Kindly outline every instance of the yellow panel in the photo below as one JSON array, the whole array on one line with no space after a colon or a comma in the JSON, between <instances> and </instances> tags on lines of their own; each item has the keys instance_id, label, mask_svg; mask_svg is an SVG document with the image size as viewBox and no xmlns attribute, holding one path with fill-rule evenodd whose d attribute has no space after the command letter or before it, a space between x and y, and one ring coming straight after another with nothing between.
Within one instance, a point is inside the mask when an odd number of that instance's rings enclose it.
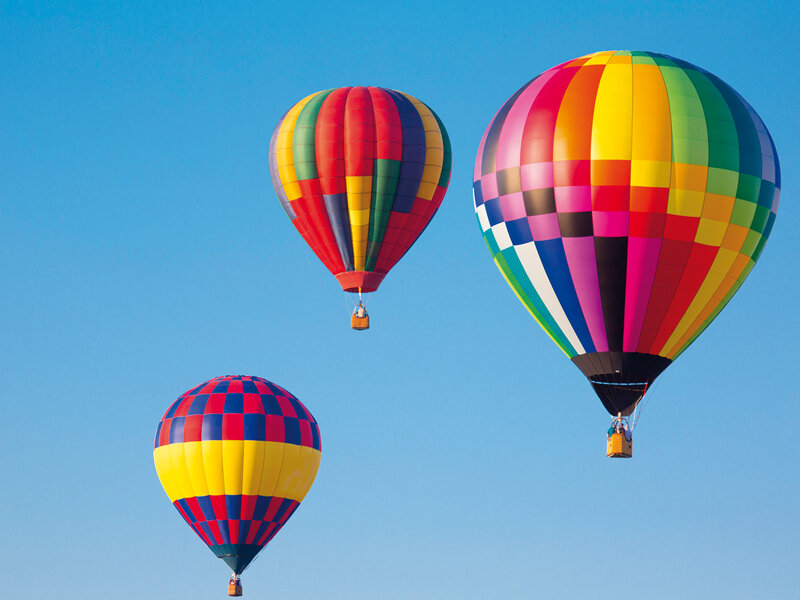
<instances>
[{"instance_id":1,"label":"yellow panel","mask_svg":"<svg viewBox=\"0 0 800 600\"><path fill-rule=\"evenodd\" d=\"M310 455L305 478L302 482L298 491L299 496L298 501L302 501L305 497L313 483L319 467L321 456L321 451L306 447L301 447L301 454L306 455L306 454Z\"/></svg>"},{"instance_id":2,"label":"yellow panel","mask_svg":"<svg viewBox=\"0 0 800 600\"><path fill-rule=\"evenodd\" d=\"M355 207L350 203L350 194L366 194L369 199L372 189L372 175L367 175L365 176L346 176L346 188L348 196L348 207L351 209ZM360 206L357 208L365 208L364 206Z\"/></svg>"},{"instance_id":3,"label":"yellow panel","mask_svg":"<svg viewBox=\"0 0 800 600\"><path fill-rule=\"evenodd\" d=\"M745 240L750 230L746 227L741 226L731 223L728 227L725 235L721 244L724 248L736 251L738 252L743 246Z\"/></svg>"},{"instance_id":4,"label":"yellow panel","mask_svg":"<svg viewBox=\"0 0 800 600\"><path fill-rule=\"evenodd\" d=\"M310 483L306 486L309 472L313 467L316 461L313 449L307 448L292 444L286 444L284 451L284 458L280 476L274 495L295 500L301 501L310 487Z\"/></svg>"},{"instance_id":5,"label":"yellow panel","mask_svg":"<svg viewBox=\"0 0 800 600\"><path fill-rule=\"evenodd\" d=\"M264 446L264 456L260 478L259 495L270 496L274 495L275 489L280 477L286 444L279 442L263 442Z\"/></svg>"},{"instance_id":6,"label":"yellow panel","mask_svg":"<svg viewBox=\"0 0 800 600\"><path fill-rule=\"evenodd\" d=\"M671 162L644 160L632 160L631 167L631 185L645 187L660 187L664 188L669 187L672 164Z\"/></svg>"},{"instance_id":7,"label":"yellow panel","mask_svg":"<svg viewBox=\"0 0 800 600\"><path fill-rule=\"evenodd\" d=\"M633 79L632 132L632 144L631 155L634 160L647 160L671 163L672 157L672 128L669 102L662 74L658 66L649 64L634 64L632 68ZM666 175L667 184L658 184L659 187L667 187L670 175Z\"/></svg>"},{"instance_id":8,"label":"yellow panel","mask_svg":"<svg viewBox=\"0 0 800 600\"><path fill-rule=\"evenodd\" d=\"M360 227L364 225L368 225L370 221L370 209L362 210L354 210L350 209L350 220L351 226L356 227Z\"/></svg>"},{"instance_id":9,"label":"yellow panel","mask_svg":"<svg viewBox=\"0 0 800 600\"><path fill-rule=\"evenodd\" d=\"M441 175L444 157L444 143L442 133L435 117L427 106L412 96L401 92L414 106L421 117L426 137L426 148L425 167L423 178L415 197L430 199L432 195L426 197L428 187L425 182L427 181L436 183Z\"/></svg>"},{"instance_id":10,"label":"yellow panel","mask_svg":"<svg viewBox=\"0 0 800 600\"><path fill-rule=\"evenodd\" d=\"M708 172L708 166L696 165L681 163L674 163L673 172L673 180L672 185L678 189L705 192L707 184Z\"/></svg>"},{"instance_id":11,"label":"yellow panel","mask_svg":"<svg viewBox=\"0 0 800 600\"><path fill-rule=\"evenodd\" d=\"M240 495L242 492L244 453L244 440L222 440L223 452L223 465L225 494L230 495Z\"/></svg>"},{"instance_id":12,"label":"yellow panel","mask_svg":"<svg viewBox=\"0 0 800 600\"><path fill-rule=\"evenodd\" d=\"M422 181L418 190L417 195L420 198L426 200L431 200L435 191L437 186L437 182L430 182Z\"/></svg>"},{"instance_id":13,"label":"yellow panel","mask_svg":"<svg viewBox=\"0 0 800 600\"><path fill-rule=\"evenodd\" d=\"M688 216L699 217L701 214L705 196L704 192L691 191L671 188L670 190L667 211L668 214L684 216Z\"/></svg>"},{"instance_id":14,"label":"yellow panel","mask_svg":"<svg viewBox=\"0 0 800 600\"><path fill-rule=\"evenodd\" d=\"M177 498L183 498L195 496L189 477L184 454L184 443L175 443L168 445L170 453L170 463L172 471L172 475L175 487L173 488Z\"/></svg>"},{"instance_id":15,"label":"yellow panel","mask_svg":"<svg viewBox=\"0 0 800 600\"><path fill-rule=\"evenodd\" d=\"M184 442L184 457L187 471L191 484L193 490L196 496L203 496L208 495L208 489L206 479L202 446L202 441Z\"/></svg>"},{"instance_id":16,"label":"yellow panel","mask_svg":"<svg viewBox=\"0 0 800 600\"><path fill-rule=\"evenodd\" d=\"M259 492L264 463L265 449L266 442L262 441L249 440L245 440L243 450L243 469L242 494L249 495L257 495Z\"/></svg>"},{"instance_id":17,"label":"yellow panel","mask_svg":"<svg viewBox=\"0 0 800 600\"><path fill-rule=\"evenodd\" d=\"M604 68L597 92L592 127L592 143L591 156L592 160L604 159L615 160L630 160L632 145L632 65L609 64Z\"/></svg>"},{"instance_id":18,"label":"yellow panel","mask_svg":"<svg viewBox=\"0 0 800 600\"><path fill-rule=\"evenodd\" d=\"M224 482L223 457L223 449L221 440L207 440L201 442L203 454L203 461L209 495L221 495L225 493Z\"/></svg>"},{"instance_id":19,"label":"yellow panel","mask_svg":"<svg viewBox=\"0 0 800 600\"><path fill-rule=\"evenodd\" d=\"M714 220L701 217L695 239L695 242L712 246L720 246L725 235L728 223Z\"/></svg>"},{"instance_id":20,"label":"yellow panel","mask_svg":"<svg viewBox=\"0 0 800 600\"><path fill-rule=\"evenodd\" d=\"M297 177L294 165L292 150L293 134L297 119L301 111L310 100L320 92L317 92L308 96L293 106L287 113L279 129L276 139L276 158L278 175L287 196L290 201L301 197L300 187L297 183Z\"/></svg>"},{"instance_id":21,"label":"yellow panel","mask_svg":"<svg viewBox=\"0 0 800 600\"><path fill-rule=\"evenodd\" d=\"M632 56L628 54L629 55L623 54L614 54L610 59L607 64L625 64L629 65L632 64Z\"/></svg>"},{"instance_id":22,"label":"yellow panel","mask_svg":"<svg viewBox=\"0 0 800 600\"><path fill-rule=\"evenodd\" d=\"M594 54L589 60L584 63L586 65L603 65L607 64L614 53L614 51L604 51Z\"/></svg>"},{"instance_id":23,"label":"yellow panel","mask_svg":"<svg viewBox=\"0 0 800 600\"><path fill-rule=\"evenodd\" d=\"M159 479L166 494L172 502L178 499L171 461L169 447L167 445L157 447L154 451L154 460L155 466Z\"/></svg>"},{"instance_id":24,"label":"yellow panel","mask_svg":"<svg viewBox=\"0 0 800 600\"><path fill-rule=\"evenodd\" d=\"M711 193L707 193L702 212L702 217L728 223L732 214L735 198Z\"/></svg>"}]
</instances>

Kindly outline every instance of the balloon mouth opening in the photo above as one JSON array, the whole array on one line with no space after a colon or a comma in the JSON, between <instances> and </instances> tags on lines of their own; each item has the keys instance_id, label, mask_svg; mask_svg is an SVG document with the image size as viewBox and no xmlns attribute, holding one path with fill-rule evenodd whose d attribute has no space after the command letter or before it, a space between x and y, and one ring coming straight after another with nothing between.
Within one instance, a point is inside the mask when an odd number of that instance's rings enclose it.
<instances>
[{"instance_id":1,"label":"balloon mouth opening","mask_svg":"<svg viewBox=\"0 0 800 600\"><path fill-rule=\"evenodd\" d=\"M346 271L335 275L344 292L359 293L368 293L376 291L384 278L386 274L366 271Z\"/></svg>"}]
</instances>

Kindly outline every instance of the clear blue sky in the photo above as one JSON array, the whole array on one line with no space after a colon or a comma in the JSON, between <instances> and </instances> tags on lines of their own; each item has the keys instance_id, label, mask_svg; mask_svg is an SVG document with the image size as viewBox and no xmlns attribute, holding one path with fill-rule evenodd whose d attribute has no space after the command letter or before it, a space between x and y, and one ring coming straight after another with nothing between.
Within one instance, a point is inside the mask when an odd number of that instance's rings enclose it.
<instances>
[{"instance_id":1,"label":"clear blue sky","mask_svg":"<svg viewBox=\"0 0 800 600\"><path fill-rule=\"evenodd\" d=\"M350 2L222 3L199 8L193 2L71 3L3 2L0 14L0 401L6 421L0 441L1 588L37 599L222 598L228 571L184 524L161 490L152 462L152 438L163 411L181 392L217 374L240 373L265 376L297 394L320 422L324 452L318 478L299 511L245 575L245 594L252 598L400 599L599 598L622 592L637 598L797 598L800 407L797 390L798 278L799 48L796 3L650 2ZM633 461L607 460L603 454L608 416L581 374L544 334L505 285L482 240L472 208L471 171L480 136L496 109L523 83L556 63L602 49L647 49L680 57L720 75L754 105L772 132L783 165L783 201L771 239L748 281L713 326L658 380L638 427ZM341 290L290 225L272 190L267 167L268 137L283 111L310 92L348 84L398 88L424 100L439 113L452 138L454 163L449 191L435 220L370 301L373 330L351 333ZM539 408L555 397L563 408L552 414Z\"/></svg>"}]
</instances>

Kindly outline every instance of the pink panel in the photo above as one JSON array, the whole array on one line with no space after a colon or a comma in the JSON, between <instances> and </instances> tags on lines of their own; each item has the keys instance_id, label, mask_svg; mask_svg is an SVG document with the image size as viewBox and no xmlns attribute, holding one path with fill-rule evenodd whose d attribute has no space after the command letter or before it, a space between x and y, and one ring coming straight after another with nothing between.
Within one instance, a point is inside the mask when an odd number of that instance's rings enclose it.
<instances>
[{"instance_id":1,"label":"pink panel","mask_svg":"<svg viewBox=\"0 0 800 600\"><path fill-rule=\"evenodd\" d=\"M636 352L656 271L661 244L661 238L628 237L628 253L624 323L623 352Z\"/></svg>"},{"instance_id":2,"label":"pink panel","mask_svg":"<svg viewBox=\"0 0 800 600\"><path fill-rule=\"evenodd\" d=\"M544 85L552 78L556 71L551 70L542 74L524 90L516 100L504 120L497 144L496 169L500 170L520 166L521 144L524 127L534 100Z\"/></svg>"},{"instance_id":3,"label":"pink panel","mask_svg":"<svg viewBox=\"0 0 800 600\"><path fill-rule=\"evenodd\" d=\"M553 187L553 162L541 162L539 163L531 163L521 166L521 185L523 191L529 190L549 188Z\"/></svg>"},{"instance_id":4,"label":"pink panel","mask_svg":"<svg viewBox=\"0 0 800 600\"><path fill-rule=\"evenodd\" d=\"M625 211L594 211L592 215L594 235L604 237L623 237L628 235L629 212Z\"/></svg>"},{"instance_id":5,"label":"pink panel","mask_svg":"<svg viewBox=\"0 0 800 600\"><path fill-rule=\"evenodd\" d=\"M554 188L555 204L558 212L579 212L592 210L591 191L591 185L584 186L562 186Z\"/></svg>"},{"instance_id":6,"label":"pink panel","mask_svg":"<svg viewBox=\"0 0 800 600\"><path fill-rule=\"evenodd\" d=\"M522 192L515 192L515 193L504 195L499 197L500 206L504 221L506 221L523 218L527 216Z\"/></svg>"},{"instance_id":7,"label":"pink panel","mask_svg":"<svg viewBox=\"0 0 800 600\"><path fill-rule=\"evenodd\" d=\"M498 190L496 174L494 172L481 177L481 186L484 202L498 197Z\"/></svg>"},{"instance_id":8,"label":"pink panel","mask_svg":"<svg viewBox=\"0 0 800 600\"><path fill-rule=\"evenodd\" d=\"M601 301L595 254L594 237L574 237L572 238L562 238L565 253L572 278L583 314L586 320L592 340L598 352L608 352L608 347Z\"/></svg>"},{"instance_id":9,"label":"pink panel","mask_svg":"<svg viewBox=\"0 0 800 600\"><path fill-rule=\"evenodd\" d=\"M528 217L529 226L531 230L534 241L542 241L559 238L561 236L557 213L549 213L547 214L537 215Z\"/></svg>"}]
</instances>

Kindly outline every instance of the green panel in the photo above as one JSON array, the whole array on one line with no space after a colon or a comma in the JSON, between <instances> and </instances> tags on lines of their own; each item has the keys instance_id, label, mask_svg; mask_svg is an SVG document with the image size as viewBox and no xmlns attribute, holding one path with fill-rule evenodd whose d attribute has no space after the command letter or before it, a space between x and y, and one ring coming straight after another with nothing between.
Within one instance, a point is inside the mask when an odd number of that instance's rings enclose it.
<instances>
[{"instance_id":1,"label":"green panel","mask_svg":"<svg viewBox=\"0 0 800 600\"><path fill-rule=\"evenodd\" d=\"M452 164L452 151L449 136L441 120L433 110L428 107L436 120L442 136L444 148L442 170L438 182L439 186L446 188L450 179Z\"/></svg>"},{"instance_id":2,"label":"green panel","mask_svg":"<svg viewBox=\"0 0 800 600\"><path fill-rule=\"evenodd\" d=\"M757 204L736 198L730 220L731 223L745 227L750 228Z\"/></svg>"},{"instance_id":3,"label":"green panel","mask_svg":"<svg viewBox=\"0 0 800 600\"><path fill-rule=\"evenodd\" d=\"M513 247L510 247L494 257L499 269L504 273L506 279L535 319L561 349L571 358L578 354L567 339L563 332L553 319L537 292L531 283Z\"/></svg>"},{"instance_id":4,"label":"green panel","mask_svg":"<svg viewBox=\"0 0 800 600\"><path fill-rule=\"evenodd\" d=\"M758 204L771 210L774 200L775 194L775 184L766 180L762 180L760 186L758 200Z\"/></svg>"},{"instance_id":5,"label":"green panel","mask_svg":"<svg viewBox=\"0 0 800 600\"><path fill-rule=\"evenodd\" d=\"M736 194L736 198L747 200L754 203L758 201L761 189L761 181L762 183L761 177L744 174L740 174Z\"/></svg>"},{"instance_id":6,"label":"green panel","mask_svg":"<svg viewBox=\"0 0 800 600\"><path fill-rule=\"evenodd\" d=\"M758 260L762 252L768 238L770 234L776 218L776 214L771 212L770 211L765 229L762 235L761 239L755 249L752 257L754 261Z\"/></svg>"},{"instance_id":7,"label":"green panel","mask_svg":"<svg viewBox=\"0 0 800 600\"><path fill-rule=\"evenodd\" d=\"M755 251L758 245L762 238L762 236L758 231L750 230L746 237L743 245L740 252L752 258Z\"/></svg>"},{"instance_id":8,"label":"green panel","mask_svg":"<svg viewBox=\"0 0 800 600\"><path fill-rule=\"evenodd\" d=\"M692 83L684 70L673 66L661 65L660 70L668 97L672 130L672 154L674 162L698 165L708 165L708 147L706 125L702 104Z\"/></svg>"},{"instance_id":9,"label":"green panel","mask_svg":"<svg viewBox=\"0 0 800 600\"><path fill-rule=\"evenodd\" d=\"M322 103L333 90L327 90L316 95L307 103L300 112L293 132L292 151L295 170L299 181L318 178L315 153L315 139L316 123Z\"/></svg>"},{"instance_id":10,"label":"green panel","mask_svg":"<svg viewBox=\"0 0 800 600\"><path fill-rule=\"evenodd\" d=\"M763 206L756 206L755 213L750 227L754 232L762 233L767 223L768 218L770 214L770 210Z\"/></svg>"},{"instance_id":11,"label":"green panel","mask_svg":"<svg viewBox=\"0 0 800 600\"><path fill-rule=\"evenodd\" d=\"M493 257L496 257L500 252L500 250L492 230L490 228L485 231L483 235L487 245Z\"/></svg>"},{"instance_id":12,"label":"green panel","mask_svg":"<svg viewBox=\"0 0 800 600\"><path fill-rule=\"evenodd\" d=\"M656 63L653 57L647 53L643 53L639 54L634 52L632 55L632 64L640 64L655 65Z\"/></svg>"},{"instance_id":13,"label":"green panel","mask_svg":"<svg viewBox=\"0 0 800 600\"><path fill-rule=\"evenodd\" d=\"M706 188L706 192L732 197L736 197L736 193L738 188L739 172L711 167L709 167Z\"/></svg>"},{"instance_id":14,"label":"green panel","mask_svg":"<svg viewBox=\"0 0 800 600\"><path fill-rule=\"evenodd\" d=\"M735 124L727 103L713 82L703 73L693 70L686 71L693 84L701 101L706 120L709 144L709 166L739 172L739 141Z\"/></svg>"},{"instance_id":15,"label":"green panel","mask_svg":"<svg viewBox=\"0 0 800 600\"><path fill-rule=\"evenodd\" d=\"M387 225L392 209L396 192L401 162L396 160L384 159L374 159L373 164L372 195L371 199L367 251L365 261L365 270L370 271L375 267Z\"/></svg>"}]
</instances>

